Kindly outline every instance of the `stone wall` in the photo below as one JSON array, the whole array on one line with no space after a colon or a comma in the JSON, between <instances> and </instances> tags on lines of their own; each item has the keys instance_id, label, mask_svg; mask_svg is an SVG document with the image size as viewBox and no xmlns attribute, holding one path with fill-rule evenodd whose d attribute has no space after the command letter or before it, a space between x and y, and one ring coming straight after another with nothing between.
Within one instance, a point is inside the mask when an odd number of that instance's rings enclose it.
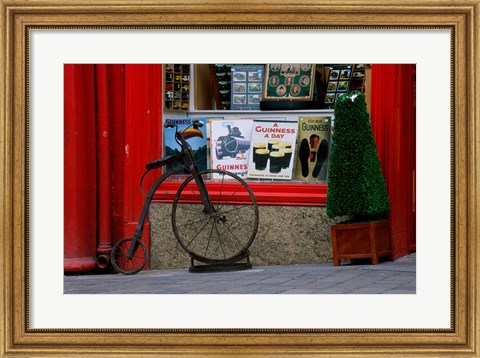
<instances>
[{"instance_id":1,"label":"stone wall","mask_svg":"<svg viewBox=\"0 0 480 358\"><path fill-rule=\"evenodd\" d=\"M330 226L343 218L333 220L327 217L325 207L303 207L259 206L259 226L256 238L250 248L251 255L250 259L253 266L295 264L328 263L332 262L332 251L330 233ZM190 258L179 245L173 233L171 222L171 204L153 203L150 208L149 217L151 236L151 269L189 268L190 264Z\"/></svg>"}]
</instances>

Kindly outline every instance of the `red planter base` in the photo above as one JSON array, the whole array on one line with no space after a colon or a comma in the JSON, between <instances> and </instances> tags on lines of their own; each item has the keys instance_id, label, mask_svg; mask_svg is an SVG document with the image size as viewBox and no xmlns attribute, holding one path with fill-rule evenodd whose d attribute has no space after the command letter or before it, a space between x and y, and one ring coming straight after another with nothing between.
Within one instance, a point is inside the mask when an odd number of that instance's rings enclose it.
<instances>
[{"instance_id":1,"label":"red planter base","mask_svg":"<svg viewBox=\"0 0 480 358\"><path fill-rule=\"evenodd\" d=\"M390 236L389 221L381 221L362 223L342 224L332 225L331 230L333 257L334 265L339 267L341 259L348 259L371 258L374 265L379 264L379 258L387 256L392 260L392 252Z\"/></svg>"}]
</instances>

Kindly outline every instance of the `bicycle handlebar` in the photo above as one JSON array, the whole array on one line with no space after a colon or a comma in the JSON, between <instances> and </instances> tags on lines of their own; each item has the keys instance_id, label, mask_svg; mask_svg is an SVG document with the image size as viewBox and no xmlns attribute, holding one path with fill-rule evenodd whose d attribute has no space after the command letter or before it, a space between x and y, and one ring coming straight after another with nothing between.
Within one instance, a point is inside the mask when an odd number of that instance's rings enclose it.
<instances>
[{"instance_id":1,"label":"bicycle handlebar","mask_svg":"<svg viewBox=\"0 0 480 358\"><path fill-rule=\"evenodd\" d=\"M141 191L144 196L146 196L142 186L143 179L150 170L156 169L172 161L174 161L178 158L184 155L187 150L189 150L188 144L182 134L183 131L193 126L194 129L198 129L205 124L197 119L193 119L192 124L183 130L179 131L178 129L178 125L169 123L165 123L164 126L166 128L176 128L175 135L175 139L182 149L182 152L176 155L173 155L158 159L147 163L145 171L141 177L139 185Z\"/></svg>"}]
</instances>

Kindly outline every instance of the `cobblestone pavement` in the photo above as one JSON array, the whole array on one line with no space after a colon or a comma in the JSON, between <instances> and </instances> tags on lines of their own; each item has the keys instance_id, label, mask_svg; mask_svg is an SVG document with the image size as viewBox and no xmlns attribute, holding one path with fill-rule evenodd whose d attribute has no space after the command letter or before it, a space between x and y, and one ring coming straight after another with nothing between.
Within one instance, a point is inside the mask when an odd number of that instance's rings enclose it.
<instances>
[{"instance_id":1,"label":"cobblestone pavement","mask_svg":"<svg viewBox=\"0 0 480 358\"><path fill-rule=\"evenodd\" d=\"M132 276L117 274L64 276L64 294L71 294L254 294L416 294L416 257L414 253L398 259L394 262L385 262L378 265L345 265L336 267L331 264L312 264L254 267L248 270L227 272L191 273L187 270L154 270L144 271Z\"/></svg>"}]
</instances>

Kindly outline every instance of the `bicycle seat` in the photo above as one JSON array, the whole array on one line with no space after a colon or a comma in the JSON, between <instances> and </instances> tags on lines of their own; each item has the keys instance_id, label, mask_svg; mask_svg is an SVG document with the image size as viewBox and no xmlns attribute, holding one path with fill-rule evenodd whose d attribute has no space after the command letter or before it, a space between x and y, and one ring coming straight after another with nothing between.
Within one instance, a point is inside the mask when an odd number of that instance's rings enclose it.
<instances>
[{"instance_id":1,"label":"bicycle seat","mask_svg":"<svg viewBox=\"0 0 480 358\"><path fill-rule=\"evenodd\" d=\"M151 170L151 169L155 169L163 166L171 162L175 161L178 157L178 155L171 155L164 157L150 162L146 165L146 169Z\"/></svg>"}]
</instances>

